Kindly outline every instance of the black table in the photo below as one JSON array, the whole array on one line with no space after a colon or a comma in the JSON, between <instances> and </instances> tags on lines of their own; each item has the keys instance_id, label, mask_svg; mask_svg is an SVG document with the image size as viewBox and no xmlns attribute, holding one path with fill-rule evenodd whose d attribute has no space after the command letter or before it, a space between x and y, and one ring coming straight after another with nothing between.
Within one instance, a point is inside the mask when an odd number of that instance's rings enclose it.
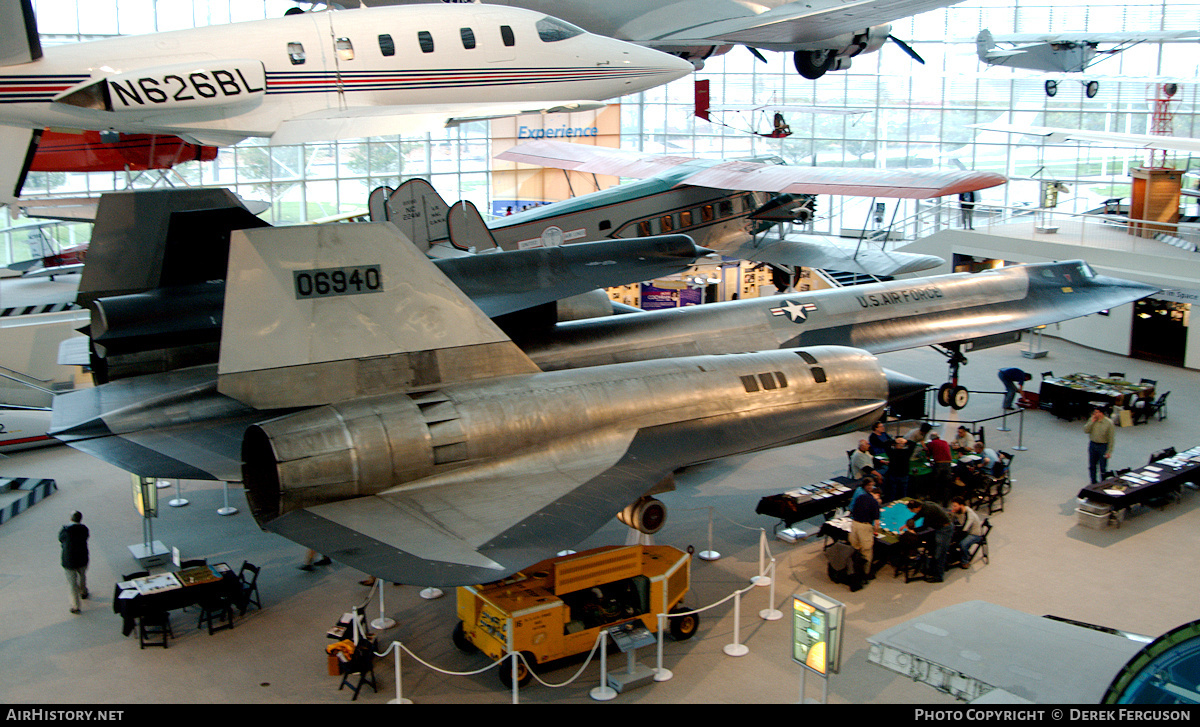
<instances>
[{"instance_id":1,"label":"black table","mask_svg":"<svg viewBox=\"0 0 1200 727\"><path fill-rule=\"evenodd\" d=\"M123 618L122 632L126 637L134 630L138 618L145 614L174 610L197 604L209 598L223 598L236 599L241 589L240 579L232 570L219 571L208 566L203 567L209 569L211 575L200 582L192 582L193 578L183 578L180 586L148 593L143 593L131 598L120 598L122 590L119 583L114 586L113 611ZM144 585L152 579L162 579L166 573L133 580ZM189 569L181 573L195 572L199 569ZM176 577L177 584L180 579Z\"/></svg>"},{"instance_id":2,"label":"black table","mask_svg":"<svg viewBox=\"0 0 1200 727\"><path fill-rule=\"evenodd\" d=\"M839 476L823 482L805 486L782 494L763 497L756 508L756 513L780 519L786 527L791 527L794 523L825 515L843 507L848 507L859 481L849 477Z\"/></svg>"},{"instance_id":3,"label":"black table","mask_svg":"<svg viewBox=\"0 0 1200 727\"><path fill-rule=\"evenodd\" d=\"M1152 385L1132 383L1124 380L1108 379L1086 374L1073 374L1063 377L1047 377L1043 379L1039 392L1039 407L1048 410L1057 417L1070 420L1088 415L1094 403L1121 406L1127 408L1139 397L1153 397L1156 388Z\"/></svg>"},{"instance_id":4,"label":"black table","mask_svg":"<svg viewBox=\"0 0 1200 727\"><path fill-rule=\"evenodd\" d=\"M1179 491L1185 482L1200 480L1200 446L1159 460L1120 476L1109 478L1100 483L1087 486L1079 491L1078 497L1091 502L1111 506L1114 511L1126 508Z\"/></svg>"}]
</instances>

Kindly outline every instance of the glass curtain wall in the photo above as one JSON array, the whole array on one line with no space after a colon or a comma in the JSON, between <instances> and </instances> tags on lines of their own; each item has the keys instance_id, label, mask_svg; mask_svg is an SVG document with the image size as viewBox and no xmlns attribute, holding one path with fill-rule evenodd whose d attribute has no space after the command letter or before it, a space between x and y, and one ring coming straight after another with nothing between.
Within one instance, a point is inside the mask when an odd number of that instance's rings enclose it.
<instances>
[{"instance_id":1,"label":"glass curtain wall","mask_svg":"<svg viewBox=\"0 0 1200 727\"><path fill-rule=\"evenodd\" d=\"M694 76L622 101L622 147L721 158L775 154L790 164L876 168L972 168L1008 174L1011 184L982 193L985 205L1037 206L1039 181L1060 180L1072 191L1060 196L1060 209L1081 212L1097 208L1107 198L1129 196L1129 168L1146 163L1147 153L1096 145L1046 145L1031 138L974 129L970 125L993 122L1146 133L1149 129L1157 82L1176 80L1180 89L1169 105L1174 135L1196 136L1200 45L1144 43L1107 58L1082 78L1101 82L1096 98L1086 99L1082 84L1065 77L1053 99L1044 93L1044 76L1035 72L984 66L975 57L975 36L985 27L994 34L1083 30L1099 32L1196 29L1200 1L1090 0L1086 3L1025 2L1021 0L974 0L894 23L892 35L910 43L926 62L918 65L892 43L815 82L796 75L789 55L767 52L765 64L740 47L712 60ZM247 199L269 202L268 221L278 225L365 210L369 191L414 176L428 178L447 200L468 199L481 209L490 209L488 124L482 121L428 135L274 147L255 139L221 151L215 162L182 164L159 179L151 172L133 182L134 189L168 182L228 186ZM280 16L294 4L280 0L34 0L38 21L46 46L120 34L152 32ZM128 174L31 173L24 195L75 196L128 187ZM867 226L871 200L822 197L815 231L836 233L839 227ZM748 113L751 107L768 103L832 107L844 113L786 113L793 136L770 140L754 133L771 131L770 117ZM726 108L706 123L693 115L695 79L709 80L713 106ZM912 202L887 203L886 218L904 219L916 209ZM0 257L22 259L6 233ZM1172 165L1187 166L1187 157L1171 159Z\"/></svg>"}]
</instances>

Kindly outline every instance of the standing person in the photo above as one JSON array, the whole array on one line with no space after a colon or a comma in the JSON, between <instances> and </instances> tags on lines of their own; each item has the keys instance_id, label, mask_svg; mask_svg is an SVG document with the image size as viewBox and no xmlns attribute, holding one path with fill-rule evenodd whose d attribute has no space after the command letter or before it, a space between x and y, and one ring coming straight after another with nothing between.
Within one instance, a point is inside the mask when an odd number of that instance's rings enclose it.
<instances>
[{"instance_id":1,"label":"standing person","mask_svg":"<svg viewBox=\"0 0 1200 727\"><path fill-rule=\"evenodd\" d=\"M1084 430L1089 436L1088 454L1089 462L1089 477L1091 484L1096 484L1101 478L1102 473L1108 469L1107 465L1113 451L1115 443L1115 426L1102 407L1094 407L1088 422L1084 425Z\"/></svg>"},{"instance_id":2,"label":"standing person","mask_svg":"<svg viewBox=\"0 0 1200 727\"><path fill-rule=\"evenodd\" d=\"M918 445L924 445L933 426L928 422L922 422L919 426L909 430L904 436L908 440Z\"/></svg>"},{"instance_id":3,"label":"standing person","mask_svg":"<svg viewBox=\"0 0 1200 727\"><path fill-rule=\"evenodd\" d=\"M1006 388L1006 392L1003 402L1003 409L1008 410L1014 408L1014 400L1018 394L1023 395L1023 387L1025 382L1031 380L1032 375L1018 368L1012 367L999 369L998 376Z\"/></svg>"},{"instance_id":4,"label":"standing person","mask_svg":"<svg viewBox=\"0 0 1200 727\"><path fill-rule=\"evenodd\" d=\"M892 440L891 436L886 432L886 428L883 421L878 421L873 426L870 434L868 438L870 452L874 455L881 455L885 454Z\"/></svg>"},{"instance_id":5,"label":"standing person","mask_svg":"<svg viewBox=\"0 0 1200 727\"><path fill-rule=\"evenodd\" d=\"M62 527L58 537L61 544L61 562L70 588L72 603L71 614L81 614L81 599L87 599L89 595L86 580L86 572L89 561L89 553L87 543L89 536L89 530L82 522L82 514L76 510L71 517L71 523Z\"/></svg>"},{"instance_id":6,"label":"standing person","mask_svg":"<svg viewBox=\"0 0 1200 727\"><path fill-rule=\"evenodd\" d=\"M849 544L856 549L863 559L863 573L868 580L872 578L873 566L873 549L875 536L880 533L880 504L875 495L873 482L864 481L863 488L867 494L854 500L851 507L851 528L849 536Z\"/></svg>"},{"instance_id":7,"label":"standing person","mask_svg":"<svg viewBox=\"0 0 1200 727\"><path fill-rule=\"evenodd\" d=\"M983 539L982 522L977 513L967 505L963 497L955 496L951 502L950 511L953 517L956 530L960 533L960 538L958 545L960 567L964 569L969 568L969 562L968 555L971 548Z\"/></svg>"},{"instance_id":8,"label":"standing person","mask_svg":"<svg viewBox=\"0 0 1200 727\"><path fill-rule=\"evenodd\" d=\"M889 502L906 497L910 470L911 459L916 447L915 443L909 442L905 437L898 437L892 442L887 451L890 464L884 474L884 490L883 497L885 501Z\"/></svg>"},{"instance_id":9,"label":"standing person","mask_svg":"<svg viewBox=\"0 0 1200 727\"><path fill-rule=\"evenodd\" d=\"M933 469L933 490L932 497L939 502L944 502L949 493L949 489L953 478L952 465L953 461L951 448L949 443L941 438L937 432L931 432L929 440L926 444L925 448L929 456Z\"/></svg>"},{"instance_id":10,"label":"standing person","mask_svg":"<svg viewBox=\"0 0 1200 727\"><path fill-rule=\"evenodd\" d=\"M922 529L932 529L934 553L925 581L934 583L943 581L947 555L953 533L953 525L948 514L941 506L931 502L923 502L911 499L907 504L907 508L913 513L913 517L901 529L901 533L908 531L916 532L915 522L918 518L923 520Z\"/></svg>"},{"instance_id":11,"label":"standing person","mask_svg":"<svg viewBox=\"0 0 1200 727\"><path fill-rule=\"evenodd\" d=\"M977 193L973 191L967 191L959 194L961 217L963 229L974 230L973 223L973 210L978 197Z\"/></svg>"}]
</instances>

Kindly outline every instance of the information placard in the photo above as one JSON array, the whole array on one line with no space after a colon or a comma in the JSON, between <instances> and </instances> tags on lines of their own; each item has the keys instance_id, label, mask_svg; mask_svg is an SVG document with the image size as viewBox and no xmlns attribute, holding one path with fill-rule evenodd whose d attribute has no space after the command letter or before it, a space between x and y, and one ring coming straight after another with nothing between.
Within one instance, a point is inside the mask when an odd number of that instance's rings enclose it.
<instances>
[{"instance_id":1,"label":"information placard","mask_svg":"<svg viewBox=\"0 0 1200 727\"><path fill-rule=\"evenodd\" d=\"M815 591L793 597L793 659L806 668L825 677L830 672L837 673L840 667L841 636L844 605Z\"/></svg>"}]
</instances>

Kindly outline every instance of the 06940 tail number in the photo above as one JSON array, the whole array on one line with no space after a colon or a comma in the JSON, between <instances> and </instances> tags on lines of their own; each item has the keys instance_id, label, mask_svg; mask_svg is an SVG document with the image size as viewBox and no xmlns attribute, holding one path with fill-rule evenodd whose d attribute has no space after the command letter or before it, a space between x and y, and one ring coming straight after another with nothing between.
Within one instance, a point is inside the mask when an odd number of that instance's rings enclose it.
<instances>
[{"instance_id":1,"label":"06940 tail number","mask_svg":"<svg viewBox=\"0 0 1200 727\"><path fill-rule=\"evenodd\" d=\"M362 294L383 292L381 265L359 266L321 269L306 271L294 271L295 297L300 299Z\"/></svg>"}]
</instances>

